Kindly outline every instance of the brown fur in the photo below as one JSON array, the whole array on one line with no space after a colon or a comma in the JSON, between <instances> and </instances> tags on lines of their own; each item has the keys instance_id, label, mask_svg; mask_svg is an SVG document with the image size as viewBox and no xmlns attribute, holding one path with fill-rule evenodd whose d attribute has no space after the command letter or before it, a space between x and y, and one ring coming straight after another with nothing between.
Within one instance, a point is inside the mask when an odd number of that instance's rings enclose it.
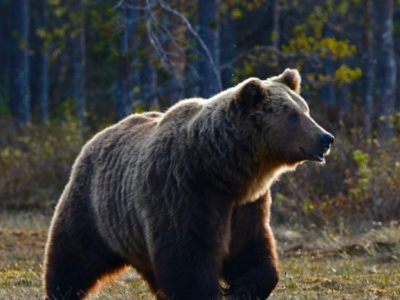
<instances>
[{"instance_id":1,"label":"brown fur","mask_svg":"<svg viewBox=\"0 0 400 300\"><path fill-rule=\"evenodd\" d=\"M209 99L191 99L182 101L169 109L165 114L155 113L135 114L97 134L82 150L73 167L70 179L57 206L50 230L45 257L45 286L47 299L83 299L101 278L130 265L142 275L159 299L191 300L242 299L266 299L278 282L278 264L273 235L269 226L270 203L269 188L279 175L309 158L299 147L313 153L319 151L320 135L327 133L310 118L307 104L294 90L299 90L300 78L297 71L287 70L283 75L263 81L252 78ZM224 280L228 286L224 294L218 282Z\"/></svg>"}]
</instances>

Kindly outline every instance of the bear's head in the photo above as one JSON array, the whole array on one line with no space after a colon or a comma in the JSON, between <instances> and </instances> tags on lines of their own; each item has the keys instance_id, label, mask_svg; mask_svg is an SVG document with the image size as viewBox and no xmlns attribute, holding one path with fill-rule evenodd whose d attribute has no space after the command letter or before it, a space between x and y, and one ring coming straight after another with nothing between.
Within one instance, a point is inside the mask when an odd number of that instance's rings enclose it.
<instances>
[{"instance_id":1,"label":"bear's head","mask_svg":"<svg viewBox=\"0 0 400 300\"><path fill-rule=\"evenodd\" d=\"M251 135L250 139L259 154L269 159L269 163L274 162L282 166L293 167L302 162L309 160L323 163L325 160L324 156L328 154L334 139L333 135L326 131L311 118L308 105L300 95L300 88L301 78L298 70L286 69L281 75L263 80L256 78L250 78L240 84L236 88L234 97L231 103L231 109L239 114L240 122L244 131L247 131L247 135Z\"/></svg>"}]
</instances>

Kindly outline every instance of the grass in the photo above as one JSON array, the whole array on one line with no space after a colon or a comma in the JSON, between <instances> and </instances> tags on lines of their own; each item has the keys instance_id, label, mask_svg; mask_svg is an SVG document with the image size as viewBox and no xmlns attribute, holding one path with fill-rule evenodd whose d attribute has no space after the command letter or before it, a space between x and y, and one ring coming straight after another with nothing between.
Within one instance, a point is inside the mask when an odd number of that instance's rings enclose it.
<instances>
[{"instance_id":1,"label":"grass","mask_svg":"<svg viewBox=\"0 0 400 300\"><path fill-rule=\"evenodd\" d=\"M276 227L275 231L280 251L281 279L278 287L270 298L274 300L289 299L298 300L313 299L400 299L400 225L393 221L388 227L376 223L366 231L352 230L353 233L338 234L325 228L309 231L298 229ZM39 213L17 213L0 213L0 299L20 300L43 299L42 283L41 279L43 254L50 217ZM92 300L153 299L144 283L132 269L109 282L103 284L91 298Z\"/></svg>"}]
</instances>

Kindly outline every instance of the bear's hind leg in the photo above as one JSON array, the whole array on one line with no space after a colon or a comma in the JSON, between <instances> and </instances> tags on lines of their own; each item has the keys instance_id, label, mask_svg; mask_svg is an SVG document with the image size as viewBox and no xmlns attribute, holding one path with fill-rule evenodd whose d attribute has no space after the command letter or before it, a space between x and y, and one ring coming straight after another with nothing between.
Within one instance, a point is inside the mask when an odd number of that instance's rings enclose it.
<instances>
[{"instance_id":1,"label":"bear's hind leg","mask_svg":"<svg viewBox=\"0 0 400 300\"><path fill-rule=\"evenodd\" d=\"M85 299L88 293L96 284L99 279L116 272L126 266L126 262L110 250L96 231L84 226L77 228L72 227L70 222L67 227L62 220L57 220L52 228L46 251L44 280L45 284L46 299L51 300L78 300Z\"/></svg>"}]
</instances>

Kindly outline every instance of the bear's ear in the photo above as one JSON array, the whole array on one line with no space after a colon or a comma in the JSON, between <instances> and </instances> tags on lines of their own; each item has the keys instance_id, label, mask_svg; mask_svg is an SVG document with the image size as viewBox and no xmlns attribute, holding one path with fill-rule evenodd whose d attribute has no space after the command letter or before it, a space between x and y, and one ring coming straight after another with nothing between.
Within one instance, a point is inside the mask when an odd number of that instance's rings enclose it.
<instances>
[{"instance_id":1,"label":"bear's ear","mask_svg":"<svg viewBox=\"0 0 400 300\"><path fill-rule=\"evenodd\" d=\"M280 75L269 79L273 81L282 83L286 85L291 89L297 93L300 94L301 77L299 73L296 69L287 69Z\"/></svg>"},{"instance_id":2,"label":"bear's ear","mask_svg":"<svg viewBox=\"0 0 400 300\"><path fill-rule=\"evenodd\" d=\"M237 101L246 106L254 104L258 102L260 102L267 97L267 89L263 84L261 80L257 78L249 78L240 85L239 91L237 97Z\"/></svg>"}]
</instances>

